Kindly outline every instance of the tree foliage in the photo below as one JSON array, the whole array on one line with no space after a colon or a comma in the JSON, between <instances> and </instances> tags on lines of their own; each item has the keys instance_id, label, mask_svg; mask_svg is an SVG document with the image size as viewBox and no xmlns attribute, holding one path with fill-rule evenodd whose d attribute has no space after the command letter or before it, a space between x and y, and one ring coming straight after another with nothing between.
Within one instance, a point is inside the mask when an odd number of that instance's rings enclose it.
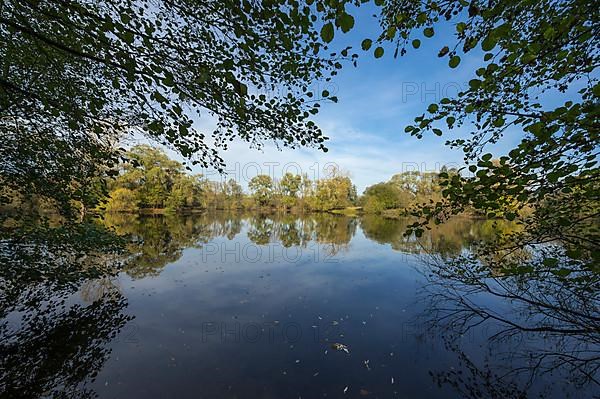
<instances>
[{"instance_id":1,"label":"tree foliage","mask_svg":"<svg viewBox=\"0 0 600 399\"><path fill-rule=\"evenodd\" d=\"M339 170L334 169L327 178L317 180L315 185L314 194L310 202L310 208L318 210L326 210L341 209L353 205L356 200L356 189L352 183L351 179L347 176L343 175Z\"/></svg>"},{"instance_id":2,"label":"tree foliage","mask_svg":"<svg viewBox=\"0 0 600 399\"><path fill-rule=\"evenodd\" d=\"M131 190L127 188L118 188L110 193L110 198L107 203L105 208L107 212L128 212L133 213L139 211L138 199L135 193Z\"/></svg>"},{"instance_id":3,"label":"tree foliage","mask_svg":"<svg viewBox=\"0 0 600 399\"><path fill-rule=\"evenodd\" d=\"M405 131L418 138L429 132L439 135L456 128L470 129L470 136L448 139L448 146L463 149L472 176L442 173L443 199L418 209L414 215L424 218L412 227L419 234L428 221L442 222L452 215L472 207L492 218L501 217L510 220L525 218L523 210L535 210L524 222L528 227L523 236L511 238L525 245L559 239L574 249L573 256L590 255L600 246L600 233L598 229L599 171L597 167L600 87L597 72L600 59L600 12L595 1L585 0L557 1L479 1L415 2L407 0L390 0L383 4L381 23L385 31L375 40L379 43L393 41L400 56L406 54L410 39L416 49L422 32L425 38L433 36L438 25L451 24L455 30L455 39L441 48L438 56L448 59L449 68L460 68L461 56L481 61L468 88L453 98L445 98L427 107L427 112L415 118ZM495 162L485 149L509 134L521 133L519 145Z\"/></svg>"},{"instance_id":4,"label":"tree foliage","mask_svg":"<svg viewBox=\"0 0 600 399\"><path fill-rule=\"evenodd\" d=\"M254 198L259 205L264 206L269 204L272 198L274 193L274 189L273 180L270 176L266 175L257 175L250 180L248 186Z\"/></svg>"},{"instance_id":5,"label":"tree foliage","mask_svg":"<svg viewBox=\"0 0 600 399\"><path fill-rule=\"evenodd\" d=\"M169 146L199 164L223 167L218 150L227 148L227 143L236 137L258 146L267 139L285 146L316 146L324 150L325 137L310 117L319 111L319 99L337 101L327 93L315 93L311 83L330 79L341 66L341 60L354 58L347 49L332 54L326 45L333 37L336 28L346 32L353 24L353 18L345 12L345 2L292 2L276 0L266 2L238 1L128 1L29 1L7 0L0 7L0 115L2 183L18 190L33 191L61 200L77 198L90 176L105 175L118 160L117 142L123 135L138 132ZM197 128L193 122L197 119L217 124L213 131ZM324 24L328 27L326 36L319 27Z\"/></svg>"},{"instance_id":6,"label":"tree foliage","mask_svg":"<svg viewBox=\"0 0 600 399\"><path fill-rule=\"evenodd\" d=\"M434 203L442 199L441 193L442 189L440 175L455 174L459 173L454 169L448 169L445 165L440 173L432 172L407 171L393 175L389 181L380 183L367 187L361 199L365 212L370 213L380 213L385 210L394 209L403 210L405 214L416 206L425 203Z\"/></svg>"},{"instance_id":7,"label":"tree foliage","mask_svg":"<svg viewBox=\"0 0 600 399\"><path fill-rule=\"evenodd\" d=\"M119 176L107 183L110 189L109 198L105 208L109 212L136 212L141 208L165 208L176 210L201 206L201 196L203 188L209 183L199 175L190 175L184 172L184 166L179 162L171 159L161 150L145 145L137 145L125 154L129 162L119 165Z\"/></svg>"},{"instance_id":8,"label":"tree foliage","mask_svg":"<svg viewBox=\"0 0 600 399\"><path fill-rule=\"evenodd\" d=\"M382 210L387 209L398 208L400 204L401 191L397 187L389 183L378 183L368 187L365 191L364 196L367 200L365 206L367 210L371 210L371 206L378 214ZM369 201L370 197L374 200Z\"/></svg>"}]
</instances>

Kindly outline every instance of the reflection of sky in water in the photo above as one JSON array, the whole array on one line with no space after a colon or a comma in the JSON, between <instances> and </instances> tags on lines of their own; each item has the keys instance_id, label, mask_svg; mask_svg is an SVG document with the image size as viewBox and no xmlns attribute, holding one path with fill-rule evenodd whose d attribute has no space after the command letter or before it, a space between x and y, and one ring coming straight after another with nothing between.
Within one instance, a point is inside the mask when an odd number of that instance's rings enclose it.
<instances>
[{"instance_id":1,"label":"reflection of sky in water","mask_svg":"<svg viewBox=\"0 0 600 399\"><path fill-rule=\"evenodd\" d=\"M448 385L438 386L428 372L460 368L456 353L445 349L441 332L428 330L420 320L427 309L420 292L424 283L423 267L415 256L392 249L389 244L375 242L367 238L359 226L346 240L341 240L339 251L332 255L326 243L307 242L299 256L296 247L283 248L275 236L268 245L255 245L248 239L249 223L244 223L241 231L230 240L224 236L215 237L202 247L185 249L179 259L165 266L158 275L134 279L122 273L119 283L129 302L127 313L135 316L112 344L112 353L92 387L102 397L284 398L351 397L396 397L419 398L455 397L460 395ZM475 362L494 356L476 331L472 336L462 338L462 348ZM337 342L348 346L350 354L334 350L330 345ZM258 247L261 255L256 260Z\"/></svg>"}]
</instances>

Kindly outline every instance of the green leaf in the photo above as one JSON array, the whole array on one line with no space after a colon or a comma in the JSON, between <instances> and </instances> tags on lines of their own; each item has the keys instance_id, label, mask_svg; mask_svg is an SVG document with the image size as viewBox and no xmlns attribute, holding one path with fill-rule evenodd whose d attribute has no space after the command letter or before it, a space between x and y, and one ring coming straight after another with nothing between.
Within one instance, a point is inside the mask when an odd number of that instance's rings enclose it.
<instances>
[{"instance_id":1,"label":"green leaf","mask_svg":"<svg viewBox=\"0 0 600 399\"><path fill-rule=\"evenodd\" d=\"M174 85L174 81L173 76L171 73L166 73L164 78L163 80L163 84L166 86L171 87Z\"/></svg>"},{"instance_id":2,"label":"green leaf","mask_svg":"<svg viewBox=\"0 0 600 399\"><path fill-rule=\"evenodd\" d=\"M472 89L476 90L477 89L481 86L482 81L477 79L473 79L469 81L469 85Z\"/></svg>"},{"instance_id":3,"label":"green leaf","mask_svg":"<svg viewBox=\"0 0 600 399\"><path fill-rule=\"evenodd\" d=\"M571 274L571 270L563 268L562 268L558 270L553 270L552 273L560 277L565 277Z\"/></svg>"},{"instance_id":4,"label":"green leaf","mask_svg":"<svg viewBox=\"0 0 600 399\"><path fill-rule=\"evenodd\" d=\"M456 68L459 64L461 60L459 56L454 56L450 58L449 63L450 68Z\"/></svg>"},{"instance_id":5,"label":"green leaf","mask_svg":"<svg viewBox=\"0 0 600 399\"><path fill-rule=\"evenodd\" d=\"M330 21L322 27L320 34L321 37L324 42L328 43L332 41L334 37L334 29L333 25Z\"/></svg>"},{"instance_id":6,"label":"green leaf","mask_svg":"<svg viewBox=\"0 0 600 399\"><path fill-rule=\"evenodd\" d=\"M418 49L420 47L421 43L422 42L418 39L414 39L412 42L412 44L413 48Z\"/></svg>"},{"instance_id":7,"label":"green leaf","mask_svg":"<svg viewBox=\"0 0 600 399\"><path fill-rule=\"evenodd\" d=\"M362 49L365 51L369 50L371 48L372 44L372 40L370 39L364 39L361 44Z\"/></svg>"},{"instance_id":8,"label":"green leaf","mask_svg":"<svg viewBox=\"0 0 600 399\"><path fill-rule=\"evenodd\" d=\"M123 38L126 43L131 44L134 42L134 35L132 32L126 31L128 32L123 33Z\"/></svg>"},{"instance_id":9,"label":"green leaf","mask_svg":"<svg viewBox=\"0 0 600 399\"><path fill-rule=\"evenodd\" d=\"M431 38L434 34L434 29L431 27L427 27L429 28L425 28L423 32L425 37Z\"/></svg>"},{"instance_id":10,"label":"green leaf","mask_svg":"<svg viewBox=\"0 0 600 399\"><path fill-rule=\"evenodd\" d=\"M558 265L559 261L558 259L554 258L545 258L543 261L543 265L547 267L555 267Z\"/></svg>"},{"instance_id":11,"label":"green leaf","mask_svg":"<svg viewBox=\"0 0 600 399\"><path fill-rule=\"evenodd\" d=\"M240 95L243 96L247 95L247 91L248 91L247 87L248 86L243 83L240 82Z\"/></svg>"},{"instance_id":12,"label":"green leaf","mask_svg":"<svg viewBox=\"0 0 600 399\"><path fill-rule=\"evenodd\" d=\"M567 256L572 259L580 259L582 255L582 250L580 249L570 249L572 250L567 250L566 253Z\"/></svg>"},{"instance_id":13,"label":"green leaf","mask_svg":"<svg viewBox=\"0 0 600 399\"><path fill-rule=\"evenodd\" d=\"M126 25L127 24L130 22L131 18L128 14L124 13L123 13L119 15L122 23Z\"/></svg>"},{"instance_id":14,"label":"green leaf","mask_svg":"<svg viewBox=\"0 0 600 399\"><path fill-rule=\"evenodd\" d=\"M374 52L375 59L376 58L381 58L384 54L384 49L381 47L377 47Z\"/></svg>"},{"instance_id":15,"label":"green leaf","mask_svg":"<svg viewBox=\"0 0 600 399\"><path fill-rule=\"evenodd\" d=\"M346 33L352 29L354 27L355 21L354 17L350 14L344 13L339 19L339 24L343 32Z\"/></svg>"},{"instance_id":16,"label":"green leaf","mask_svg":"<svg viewBox=\"0 0 600 399\"><path fill-rule=\"evenodd\" d=\"M482 45L481 46L483 51L487 51L486 52L491 50L495 47L497 43L495 39L490 35L489 35L482 41Z\"/></svg>"}]
</instances>

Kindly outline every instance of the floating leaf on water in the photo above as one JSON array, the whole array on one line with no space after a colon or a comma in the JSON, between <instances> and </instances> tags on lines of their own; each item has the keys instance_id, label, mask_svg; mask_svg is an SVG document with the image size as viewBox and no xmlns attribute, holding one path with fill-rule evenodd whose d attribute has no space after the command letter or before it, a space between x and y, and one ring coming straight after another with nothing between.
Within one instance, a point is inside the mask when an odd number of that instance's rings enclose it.
<instances>
[{"instance_id":1,"label":"floating leaf on water","mask_svg":"<svg viewBox=\"0 0 600 399\"><path fill-rule=\"evenodd\" d=\"M338 351L343 351L349 354L349 349L346 345L339 343L334 343L330 346L334 349Z\"/></svg>"},{"instance_id":2,"label":"floating leaf on water","mask_svg":"<svg viewBox=\"0 0 600 399\"><path fill-rule=\"evenodd\" d=\"M349 387L350 386L346 386L343 391L344 394L348 391Z\"/></svg>"}]
</instances>

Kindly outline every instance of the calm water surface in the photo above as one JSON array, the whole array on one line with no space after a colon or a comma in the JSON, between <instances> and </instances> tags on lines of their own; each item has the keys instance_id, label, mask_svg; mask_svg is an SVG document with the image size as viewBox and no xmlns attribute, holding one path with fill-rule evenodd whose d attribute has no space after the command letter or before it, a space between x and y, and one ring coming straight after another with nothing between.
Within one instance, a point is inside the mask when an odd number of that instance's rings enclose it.
<instances>
[{"instance_id":1,"label":"calm water surface","mask_svg":"<svg viewBox=\"0 0 600 399\"><path fill-rule=\"evenodd\" d=\"M429 270L431 263L467 252L473 243L493 236L491 223L457 219L416 239L402 237L407 222L374 217L354 218L321 214L304 216L242 215L222 214L187 217L137 217L118 215L106 218L106 223L133 240L129 247L133 254L117 276L89 279L79 286L59 312L35 317L40 330L19 325L20 314L9 314L2 332L6 339L19 345L7 354L4 384L7 394L20 391L7 389L10 384L37 396L97 396L104 398L415 398L510 397L591 397L599 393L596 383L572 384L570 373L558 368L539 373L530 359L535 352L555 344L536 334L513 334L500 340L489 340L500 326L491 321L454 331L439 312L457 306L451 295L462 295L450 286L446 292ZM519 319L509 302L482 296L480 300L499 313Z\"/></svg>"}]
</instances>

